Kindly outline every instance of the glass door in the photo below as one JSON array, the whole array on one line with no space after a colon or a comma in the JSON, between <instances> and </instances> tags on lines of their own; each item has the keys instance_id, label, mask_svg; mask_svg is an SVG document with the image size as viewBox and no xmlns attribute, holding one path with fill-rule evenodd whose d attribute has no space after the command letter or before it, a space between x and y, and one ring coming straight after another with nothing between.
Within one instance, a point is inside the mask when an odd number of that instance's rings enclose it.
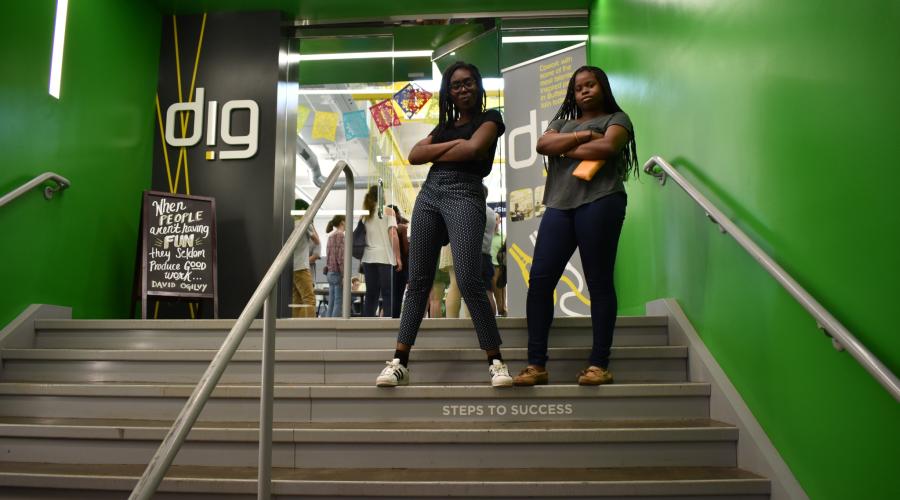
<instances>
[{"instance_id":1,"label":"glass door","mask_svg":"<svg viewBox=\"0 0 900 500\"><path fill-rule=\"evenodd\" d=\"M399 150L395 129L400 126L392 97L397 91L394 76L394 40L391 34L354 33L343 35L302 34L292 41L291 55L297 62L294 78L296 82L296 146L294 196L296 201L292 216L299 219L339 160L346 161L355 173L354 212L350 220L344 220L345 237L352 237L353 230L362 218L366 218L370 244L362 259L354 259L350 270L354 282L351 311L353 316L393 316L393 304L401 289L402 276L393 270L396 262L391 238L402 236L395 230L397 218L388 207L395 206L400 214L408 217L415 196L406 189L409 183L401 164L405 154ZM310 256L295 255L295 260L309 257L309 272L315 296L312 311L308 300L294 291L289 308L293 317L310 317L341 316L336 290L340 283L333 263L328 274L329 239L334 236L335 226L345 214L346 184L342 176L326 199L313 222L320 244L310 244ZM295 267L303 268L304 264L295 262Z\"/></svg>"}]
</instances>

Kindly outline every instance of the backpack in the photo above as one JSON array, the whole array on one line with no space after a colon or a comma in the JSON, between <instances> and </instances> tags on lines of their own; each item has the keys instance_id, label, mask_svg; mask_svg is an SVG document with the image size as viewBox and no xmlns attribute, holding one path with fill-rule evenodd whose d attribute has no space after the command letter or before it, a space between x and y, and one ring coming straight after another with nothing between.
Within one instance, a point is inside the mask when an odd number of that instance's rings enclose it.
<instances>
[{"instance_id":1,"label":"backpack","mask_svg":"<svg viewBox=\"0 0 900 500\"><path fill-rule=\"evenodd\" d=\"M357 259L362 259L366 246L366 228L363 219L361 218L353 232L352 256Z\"/></svg>"}]
</instances>

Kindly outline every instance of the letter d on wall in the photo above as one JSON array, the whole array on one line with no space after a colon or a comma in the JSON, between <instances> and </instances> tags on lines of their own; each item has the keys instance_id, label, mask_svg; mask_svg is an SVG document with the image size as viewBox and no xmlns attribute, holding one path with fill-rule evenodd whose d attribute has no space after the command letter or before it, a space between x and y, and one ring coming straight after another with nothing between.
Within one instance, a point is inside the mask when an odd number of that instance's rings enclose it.
<instances>
[{"instance_id":1,"label":"letter d on wall","mask_svg":"<svg viewBox=\"0 0 900 500\"><path fill-rule=\"evenodd\" d=\"M201 137L201 129L203 118L204 89L201 87L196 89L195 99L193 102L172 104L168 109L166 114L165 131L166 142L174 147L192 146L198 143ZM175 117L177 112L194 112L193 129L191 136L180 138L175 138L175 130L176 122Z\"/></svg>"},{"instance_id":2,"label":"letter d on wall","mask_svg":"<svg viewBox=\"0 0 900 500\"><path fill-rule=\"evenodd\" d=\"M529 120L528 124L513 129L508 136L508 142L509 166L514 169L519 169L532 166L537 160L536 144L537 140L536 117L536 110L532 109L529 113ZM521 148L516 149L516 138L523 134L527 134L529 140L526 149L528 152L528 156L525 160L520 159L518 152Z\"/></svg>"}]
</instances>

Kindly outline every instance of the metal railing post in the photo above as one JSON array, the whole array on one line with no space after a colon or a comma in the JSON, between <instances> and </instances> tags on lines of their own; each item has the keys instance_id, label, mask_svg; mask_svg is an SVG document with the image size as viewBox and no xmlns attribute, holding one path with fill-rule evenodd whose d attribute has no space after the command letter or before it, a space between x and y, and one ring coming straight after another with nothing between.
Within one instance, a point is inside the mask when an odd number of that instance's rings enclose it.
<instances>
[{"instance_id":1,"label":"metal railing post","mask_svg":"<svg viewBox=\"0 0 900 500\"><path fill-rule=\"evenodd\" d=\"M346 212L345 231L343 276L342 299L342 317L346 319L351 316L352 300L351 280L352 274L352 265L353 231L355 227L355 223L353 214L354 210L354 193L355 185L353 173L349 165L344 164L343 171L345 176L346 194Z\"/></svg>"},{"instance_id":2,"label":"metal railing post","mask_svg":"<svg viewBox=\"0 0 900 500\"><path fill-rule=\"evenodd\" d=\"M253 320L266 302L270 301L266 309L272 311L266 320L272 343L274 341L275 287L279 277L292 257L294 249L309 226L342 171L353 178L349 165L342 160L337 164L312 202L306 214L295 228L267 271L204 373L188 400L182 408L165 437L129 496L129 500L148 500L155 492L172 462L241 342ZM271 442L271 407L266 420L269 424L269 437L266 441ZM261 381L270 391L274 391L274 383ZM270 359L268 369L274 370L274 360ZM264 388L261 392L261 399L266 398ZM274 358L274 342L272 346L272 358ZM267 465L266 470L270 474L271 467ZM261 432L265 425L261 419ZM267 453L271 460L271 448ZM352 194L349 199L352 203Z\"/></svg>"},{"instance_id":3,"label":"metal railing post","mask_svg":"<svg viewBox=\"0 0 900 500\"><path fill-rule=\"evenodd\" d=\"M277 287L273 287L264 306L263 341L262 345L261 376L259 446L258 475L258 500L269 500L271 493L271 479L273 411L274 378L275 358L275 327L277 304Z\"/></svg>"}]
</instances>

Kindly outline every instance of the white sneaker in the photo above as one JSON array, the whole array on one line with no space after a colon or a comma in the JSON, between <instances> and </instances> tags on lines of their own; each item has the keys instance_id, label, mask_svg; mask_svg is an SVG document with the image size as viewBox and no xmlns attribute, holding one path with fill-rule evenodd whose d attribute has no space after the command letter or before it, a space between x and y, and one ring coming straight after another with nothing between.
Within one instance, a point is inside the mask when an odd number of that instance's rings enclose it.
<instances>
[{"instance_id":1,"label":"white sneaker","mask_svg":"<svg viewBox=\"0 0 900 500\"><path fill-rule=\"evenodd\" d=\"M507 365L504 362L494 359L489 369L491 376L491 385L494 387L511 387L513 384L513 380L509 373Z\"/></svg>"},{"instance_id":2,"label":"white sneaker","mask_svg":"<svg viewBox=\"0 0 900 500\"><path fill-rule=\"evenodd\" d=\"M401 364L399 358L395 358L392 360L386 362L386 366L379 375L376 380L376 386L381 387L394 387L400 385L408 385L410 379L409 374L409 370Z\"/></svg>"}]
</instances>

